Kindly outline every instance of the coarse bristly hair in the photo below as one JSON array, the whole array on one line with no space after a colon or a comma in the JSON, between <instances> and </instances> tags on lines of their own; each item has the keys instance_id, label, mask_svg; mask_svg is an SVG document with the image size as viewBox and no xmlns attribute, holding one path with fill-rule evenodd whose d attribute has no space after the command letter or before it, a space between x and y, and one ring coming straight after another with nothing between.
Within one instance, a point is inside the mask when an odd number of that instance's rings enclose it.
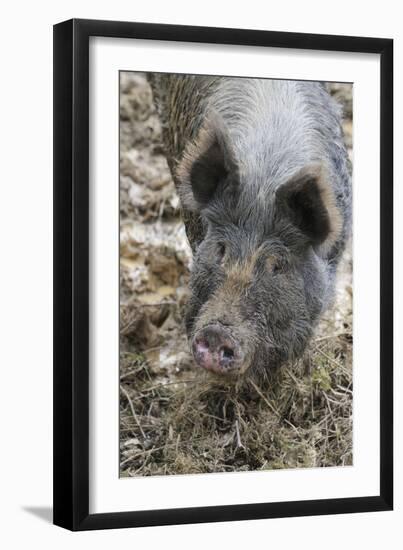
<instances>
[{"instance_id":1,"label":"coarse bristly hair","mask_svg":"<svg viewBox=\"0 0 403 550\"><path fill-rule=\"evenodd\" d=\"M351 219L351 186L347 155L343 141L340 110L321 83L277 80L170 76L163 92L158 92L162 101L159 108L167 141L175 140L167 148L178 153L171 162L187 225L196 228L198 233L188 231L195 254L191 280L191 295L186 322L191 339L198 331L212 323L222 324L244 351L245 363L257 371L301 355L320 316L330 303L334 287L335 270L350 231Z\"/></svg>"}]
</instances>

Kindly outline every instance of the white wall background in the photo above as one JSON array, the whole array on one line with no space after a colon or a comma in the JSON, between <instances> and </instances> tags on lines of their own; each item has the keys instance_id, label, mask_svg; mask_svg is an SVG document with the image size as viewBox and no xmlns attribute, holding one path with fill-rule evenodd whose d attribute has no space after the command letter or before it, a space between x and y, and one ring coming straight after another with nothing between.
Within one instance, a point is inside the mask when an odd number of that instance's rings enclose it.
<instances>
[{"instance_id":1,"label":"white wall background","mask_svg":"<svg viewBox=\"0 0 403 550\"><path fill-rule=\"evenodd\" d=\"M52 255L52 24L72 17L263 29L286 31L389 37L395 38L395 182L402 181L402 161L399 153L403 148L402 104L399 98L403 97L403 45L402 14L397 1L339 0L334 2L286 0L278 3L253 0L237 5L233 1L157 0L141 3L134 0L101 0L15 1L4 4L2 10L0 112L1 149L0 210L0 367L1 371L0 396L1 442L0 465L0 544L6 548L40 547L45 548L86 548L90 545L100 549L113 547L160 548L246 548L255 545L273 548L325 549L380 548L402 548L403 480L400 466L403 462L403 410L401 392L403 376L399 368L403 358L402 329L402 294L396 287L395 371L396 405L395 435L396 492L395 511L386 513L271 520L218 524L179 526L74 534L52 526L50 522L51 491L52 415L51 403L52 337L51 327ZM396 223L396 281L403 278L401 234L403 226L396 213L403 207L403 190L396 185L395 201Z\"/></svg>"}]
</instances>

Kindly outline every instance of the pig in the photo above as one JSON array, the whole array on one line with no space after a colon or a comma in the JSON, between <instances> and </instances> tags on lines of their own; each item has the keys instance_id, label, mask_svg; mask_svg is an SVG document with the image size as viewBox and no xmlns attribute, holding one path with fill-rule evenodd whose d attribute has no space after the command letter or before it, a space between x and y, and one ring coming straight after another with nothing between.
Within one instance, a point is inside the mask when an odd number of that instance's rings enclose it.
<instances>
[{"instance_id":1,"label":"pig","mask_svg":"<svg viewBox=\"0 0 403 550\"><path fill-rule=\"evenodd\" d=\"M229 377L253 376L263 378L273 369L302 356L321 317L333 301L337 266L351 231L351 169L343 138L341 108L329 94L324 83L315 82L167 74L153 74L148 76L161 122L163 140L169 164L181 202L184 223L193 254L193 263L190 276L190 297L185 318L185 325L196 365L213 373Z\"/></svg>"}]
</instances>

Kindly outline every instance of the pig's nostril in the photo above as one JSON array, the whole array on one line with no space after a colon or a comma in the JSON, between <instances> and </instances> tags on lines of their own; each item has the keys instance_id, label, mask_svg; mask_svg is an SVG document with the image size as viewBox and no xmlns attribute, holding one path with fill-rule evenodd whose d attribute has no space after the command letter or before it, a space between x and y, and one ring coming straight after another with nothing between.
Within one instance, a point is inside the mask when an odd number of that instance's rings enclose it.
<instances>
[{"instance_id":1,"label":"pig's nostril","mask_svg":"<svg viewBox=\"0 0 403 550\"><path fill-rule=\"evenodd\" d=\"M229 359L233 358L234 354L234 351L231 349L227 347L224 347L222 350L222 356L227 359Z\"/></svg>"},{"instance_id":2,"label":"pig's nostril","mask_svg":"<svg viewBox=\"0 0 403 550\"><path fill-rule=\"evenodd\" d=\"M224 346L220 349L219 356L219 361L222 366L226 366L233 362L234 357L234 351L233 349L226 346Z\"/></svg>"}]
</instances>

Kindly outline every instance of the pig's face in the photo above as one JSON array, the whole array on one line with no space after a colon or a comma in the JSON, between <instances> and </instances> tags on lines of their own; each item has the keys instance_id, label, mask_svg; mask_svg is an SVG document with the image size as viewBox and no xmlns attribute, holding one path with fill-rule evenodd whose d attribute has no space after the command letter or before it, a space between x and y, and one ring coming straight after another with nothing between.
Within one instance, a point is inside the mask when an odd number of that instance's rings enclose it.
<instances>
[{"instance_id":1,"label":"pig's face","mask_svg":"<svg viewBox=\"0 0 403 550\"><path fill-rule=\"evenodd\" d=\"M239 227L210 223L204 240L197 251L191 276L191 298L189 302L186 323L194 357L197 364L206 369L220 374L243 373L250 367L260 372L301 354L311 334L316 320L321 313L327 294L326 275L323 263L313 251L311 247L300 250L292 250L279 238L267 236Z\"/></svg>"},{"instance_id":2,"label":"pig's face","mask_svg":"<svg viewBox=\"0 0 403 550\"><path fill-rule=\"evenodd\" d=\"M330 277L323 251L337 238L338 218L329 189L318 166L307 167L276 188L261 192L264 181L251 185L243 181L223 130L215 128L214 132L204 136L200 145L186 158L178 173L183 183L182 200L186 207L198 210L204 226L204 237L195 254L190 283L191 292L186 319L186 325L194 358L197 365L209 371L225 375L239 375L249 370L260 373L302 354L318 319L329 298Z\"/></svg>"}]
</instances>

